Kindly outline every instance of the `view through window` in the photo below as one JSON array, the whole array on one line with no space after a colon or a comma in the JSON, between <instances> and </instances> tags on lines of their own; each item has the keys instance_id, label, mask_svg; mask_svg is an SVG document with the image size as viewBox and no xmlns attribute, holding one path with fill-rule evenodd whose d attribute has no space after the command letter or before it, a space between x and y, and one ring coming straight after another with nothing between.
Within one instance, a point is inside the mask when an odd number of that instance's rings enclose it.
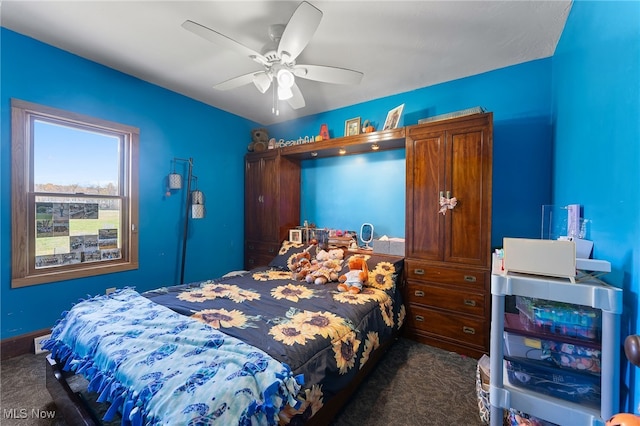
<instances>
[{"instance_id":1,"label":"view through window","mask_svg":"<svg viewBox=\"0 0 640 426\"><path fill-rule=\"evenodd\" d=\"M13 259L12 286L21 286L137 268L137 155L138 129L20 101L13 100L12 154L17 157L13 164L12 178L13 230Z\"/></svg>"}]
</instances>

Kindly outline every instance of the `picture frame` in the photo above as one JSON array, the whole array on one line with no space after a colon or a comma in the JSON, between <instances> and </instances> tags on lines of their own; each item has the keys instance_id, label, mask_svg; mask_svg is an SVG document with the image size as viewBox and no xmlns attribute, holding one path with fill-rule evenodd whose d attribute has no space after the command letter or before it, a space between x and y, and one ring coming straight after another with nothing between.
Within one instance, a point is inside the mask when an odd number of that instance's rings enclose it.
<instances>
[{"instance_id":1,"label":"picture frame","mask_svg":"<svg viewBox=\"0 0 640 426\"><path fill-rule=\"evenodd\" d=\"M360 134L360 129L361 117L356 117L345 121L345 127L344 136L354 136Z\"/></svg>"},{"instance_id":2,"label":"picture frame","mask_svg":"<svg viewBox=\"0 0 640 426\"><path fill-rule=\"evenodd\" d=\"M383 130L397 129L403 112L404 104L402 104L394 108L388 112L384 125Z\"/></svg>"},{"instance_id":3,"label":"picture frame","mask_svg":"<svg viewBox=\"0 0 640 426\"><path fill-rule=\"evenodd\" d=\"M302 243L302 230L300 229L292 229L290 230L289 231L289 241L295 243Z\"/></svg>"}]
</instances>

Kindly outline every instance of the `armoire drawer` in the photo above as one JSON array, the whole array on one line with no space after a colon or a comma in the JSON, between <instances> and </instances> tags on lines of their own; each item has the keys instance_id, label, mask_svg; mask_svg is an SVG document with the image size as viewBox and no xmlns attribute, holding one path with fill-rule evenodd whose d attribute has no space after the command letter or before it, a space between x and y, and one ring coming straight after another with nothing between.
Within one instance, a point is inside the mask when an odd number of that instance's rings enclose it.
<instances>
[{"instance_id":1,"label":"armoire drawer","mask_svg":"<svg viewBox=\"0 0 640 426\"><path fill-rule=\"evenodd\" d=\"M487 273L483 271L468 269L459 269L434 266L428 263L406 258L405 262L406 276L408 280L415 280L426 281L457 286L462 285L476 287L483 290L485 287Z\"/></svg>"},{"instance_id":2,"label":"armoire drawer","mask_svg":"<svg viewBox=\"0 0 640 426\"><path fill-rule=\"evenodd\" d=\"M245 256L244 269L249 270L261 266L267 266L273 260L273 256L255 253L247 253Z\"/></svg>"},{"instance_id":3,"label":"armoire drawer","mask_svg":"<svg viewBox=\"0 0 640 426\"><path fill-rule=\"evenodd\" d=\"M245 253L255 253L268 256L274 257L277 255L280 248L280 244L276 243L269 242L255 241L249 240L245 242Z\"/></svg>"},{"instance_id":4,"label":"armoire drawer","mask_svg":"<svg viewBox=\"0 0 640 426\"><path fill-rule=\"evenodd\" d=\"M487 325L484 319L442 312L414 305L410 305L408 309L407 320L406 325L411 328L431 334L441 336L450 339L483 347L486 343L488 334Z\"/></svg>"},{"instance_id":5,"label":"armoire drawer","mask_svg":"<svg viewBox=\"0 0 640 426\"><path fill-rule=\"evenodd\" d=\"M442 309L474 315L481 316L485 316L485 297L484 293L474 292L467 290L462 290L446 288L409 280L407 284L405 295L408 303L434 307Z\"/></svg>"},{"instance_id":6,"label":"armoire drawer","mask_svg":"<svg viewBox=\"0 0 640 426\"><path fill-rule=\"evenodd\" d=\"M249 240L245 242L245 269L249 270L259 266L267 266L274 258L278 253L280 246L278 243L265 242Z\"/></svg>"}]
</instances>

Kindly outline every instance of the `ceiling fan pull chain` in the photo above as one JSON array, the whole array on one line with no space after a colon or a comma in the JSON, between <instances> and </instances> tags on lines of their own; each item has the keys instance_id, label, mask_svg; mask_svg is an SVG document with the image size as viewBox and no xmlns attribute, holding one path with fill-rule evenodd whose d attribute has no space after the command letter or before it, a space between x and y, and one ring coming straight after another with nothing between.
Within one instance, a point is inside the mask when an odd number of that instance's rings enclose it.
<instances>
[{"instance_id":1,"label":"ceiling fan pull chain","mask_svg":"<svg viewBox=\"0 0 640 426\"><path fill-rule=\"evenodd\" d=\"M273 86L272 84L273 90L273 104L272 113L273 113L277 116L279 116L279 108L277 92L277 85L278 87L277 79L273 79Z\"/></svg>"},{"instance_id":2,"label":"ceiling fan pull chain","mask_svg":"<svg viewBox=\"0 0 640 426\"><path fill-rule=\"evenodd\" d=\"M272 114L276 114L277 103L275 85L275 81L274 83L274 87L272 87L272 100L273 104L272 109Z\"/></svg>"}]
</instances>

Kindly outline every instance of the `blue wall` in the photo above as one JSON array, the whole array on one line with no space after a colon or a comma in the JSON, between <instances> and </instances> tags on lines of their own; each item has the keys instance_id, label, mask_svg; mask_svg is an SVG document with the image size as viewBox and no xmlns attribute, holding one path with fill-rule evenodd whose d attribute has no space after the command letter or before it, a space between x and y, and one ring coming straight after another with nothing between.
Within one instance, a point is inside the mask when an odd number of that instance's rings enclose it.
<instances>
[{"instance_id":1,"label":"blue wall","mask_svg":"<svg viewBox=\"0 0 640 426\"><path fill-rule=\"evenodd\" d=\"M129 285L144 290L178 281L183 211L183 200L177 196L165 197L165 179L172 157L194 157L199 186L207 196L207 220L191 222L185 282L208 278L242 266L242 216L236 213L243 210L243 162L249 131L255 124L4 29L2 33L2 152L10 148L9 99L13 97L136 126L141 129L140 172L140 270L19 289L10 289L10 237L7 231L2 233L2 338L49 327L72 302L85 295L103 293L105 288ZM345 120L357 116L371 120L379 129L390 109L404 103L404 118L399 125L414 125L421 118L480 105L494 113L494 175L493 246L500 246L504 235L538 237L541 205L550 202L551 98L551 59L544 59L361 104L273 126L269 129L271 136L284 139L318 133L321 123L328 123L332 136L342 136ZM325 227L358 230L362 222L372 222L376 228L376 235L404 236L405 167L403 150L306 162L303 171L301 218ZM5 154L2 158L2 229L10 229L10 159Z\"/></svg>"},{"instance_id":2,"label":"blue wall","mask_svg":"<svg viewBox=\"0 0 640 426\"><path fill-rule=\"evenodd\" d=\"M611 261L613 272L605 277L608 282L625 289L624 298L625 306L622 338L639 331L638 304L640 250L640 2L596 2L578 1L574 5L553 59L553 113L555 125L554 136L555 141L553 177L554 203L560 205L578 203L583 205L584 217L590 220L589 239L594 240L594 257ZM623 355L622 377L631 385L631 402L625 409L639 413L640 379L637 368L629 369Z\"/></svg>"},{"instance_id":3,"label":"blue wall","mask_svg":"<svg viewBox=\"0 0 640 426\"><path fill-rule=\"evenodd\" d=\"M332 137L343 136L344 121L354 117L371 120L379 129L389 110L404 103L403 119L399 125L413 125L423 118L477 106L481 106L494 113L494 136L493 219L492 246L501 247L503 236L540 238L541 205L551 203L552 132L551 105L551 59L544 59L502 69L344 108L269 127L270 136L287 140L318 133L322 123L327 123ZM323 227L358 230L361 223L365 221L374 223L376 238L384 234L394 237L404 237L405 197L404 152L391 152L308 161L302 175L303 202L301 211L302 217ZM352 199L356 206L345 207L345 199ZM342 218L346 210L350 213Z\"/></svg>"},{"instance_id":4,"label":"blue wall","mask_svg":"<svg viewBox=\"0 0 640 426\"><path fill-rule=\"evenodd\" d=\"M243 266L243 216L237 213L243 210L243 161L250 129L255 126L251 122L28 38L3 28L0 41L2 69L1 81L0 182L0 222L1 337L5 338L51 327L62 312L81 297L103 293L107 287L135 286L140 290L178 283L179 277L185 191L166 198L166 176L170 171L172 157L193 158L199 187L206 195L207 219L191 222L187 256L185 280L190 281L212 277ZM138 127L140 132L139 270L15 289L10 288L10 231L11 227L10 184L10 98L16 98Z\"/></svg>"}]
</instances>

